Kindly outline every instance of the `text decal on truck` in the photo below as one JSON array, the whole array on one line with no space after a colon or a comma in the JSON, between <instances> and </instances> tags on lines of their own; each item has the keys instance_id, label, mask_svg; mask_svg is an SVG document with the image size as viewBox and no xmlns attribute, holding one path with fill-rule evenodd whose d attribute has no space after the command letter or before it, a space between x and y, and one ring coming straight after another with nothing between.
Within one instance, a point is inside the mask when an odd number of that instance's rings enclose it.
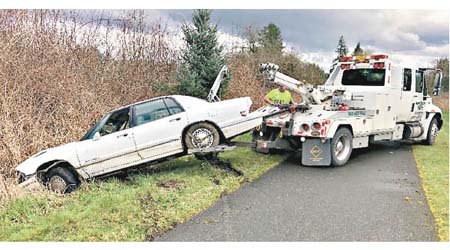
<instances>
[{"instance_id":1,"label":"text decal on truck","mask_svg":"<svg viewBox=\"0 0 450 250\"><path fill-rule=\"evenodd\" d=\"M350 116L364 116L366 115L366 111L349 111L348 114Z\"/></svg>"}]
</instances>

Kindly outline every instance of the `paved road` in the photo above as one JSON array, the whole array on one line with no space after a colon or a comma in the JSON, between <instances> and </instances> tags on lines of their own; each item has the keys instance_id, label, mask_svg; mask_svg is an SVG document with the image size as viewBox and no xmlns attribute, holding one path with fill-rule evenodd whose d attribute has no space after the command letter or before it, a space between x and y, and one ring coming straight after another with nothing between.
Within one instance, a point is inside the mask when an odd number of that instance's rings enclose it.
<instances>
[{"instance_id":1,"label":"paved road","mask_svg":"<svg viewBox=\"0 0 450 250\"><path fill-rule=\"evenodd\" d=\"M296 159L291 159L268 172L256 181L246 184L234 193L227 196L205 211L157 239L159 241L436 241L437 236L432 216L426 201L412 154L410 146L397 143L383 143L364 150L356 150L347 165L338 168L306 167L297 165Z\"/></svg>"}]
</instances>

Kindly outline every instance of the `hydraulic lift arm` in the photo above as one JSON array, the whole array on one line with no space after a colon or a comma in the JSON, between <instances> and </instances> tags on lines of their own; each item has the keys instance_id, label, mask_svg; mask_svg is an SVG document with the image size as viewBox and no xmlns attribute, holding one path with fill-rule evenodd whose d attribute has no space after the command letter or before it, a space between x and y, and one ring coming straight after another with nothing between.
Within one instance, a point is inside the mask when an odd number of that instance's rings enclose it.
<instances>
[{"instance_id":1,"label":"hydraulic lift arm","mask_svg":"<svg viewBox=\"0 0 450 250\"><path fill-rule=\"evenodd\" d=\"M259 69L263 76L268 80L279 85L285 86L287 88L301 95L302 98L306 104L320 104L322 103L321 99L323 99L321 93L310 84L306 84L300 81L286 75L282 73L278 72L279 66L275 64L271 63L264 63L260 65Z\"/></svg>"}]
</instances>

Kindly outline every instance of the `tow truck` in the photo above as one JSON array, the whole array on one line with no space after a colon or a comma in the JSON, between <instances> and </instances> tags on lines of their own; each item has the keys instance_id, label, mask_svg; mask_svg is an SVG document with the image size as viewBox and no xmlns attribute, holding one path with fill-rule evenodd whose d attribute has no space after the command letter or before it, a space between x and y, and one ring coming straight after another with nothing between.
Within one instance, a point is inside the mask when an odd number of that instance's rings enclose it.
<instances>
[{"instance_id":1,"label":"tow truck","mask_svg":"<svg viewBox=\"0 0 450 250\"><path fill-rule=\"evenodd\" d=\"M368 147L371 142L386 140L390 141L407 140L432 145L443 123L443 118L441 109L432 103L432 97L428 94L427 79L434 76L433 89L433 96L438 96L441 88L442 70L434 68L419 68L395 65L387 54L366 56L346 56L341 58L324 85L314 86L295 79L278 71L279 67L271 63L260 64L260 70L266 80L284 86L302 96L303 102L299 104L284 107L264 117L262 125L254 131L255 151L267 154L271 149L279 149L301 152L301 164L308 166L341 166L347 163L351 155L353 149Z\"/></svg>"}]
</instances>

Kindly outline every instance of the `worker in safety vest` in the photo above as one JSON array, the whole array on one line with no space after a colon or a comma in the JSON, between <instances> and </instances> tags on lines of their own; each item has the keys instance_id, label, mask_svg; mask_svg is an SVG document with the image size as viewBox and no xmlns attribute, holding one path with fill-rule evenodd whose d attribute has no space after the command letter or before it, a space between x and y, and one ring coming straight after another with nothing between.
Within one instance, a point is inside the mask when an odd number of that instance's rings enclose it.
<instances>
[{"instance_id":1,"label":"worker in safety vest","mask_svg":"<svg viewBox=\"0 0 450 250\"><path fill-rule=\"evenodd\" d=\"M270 105L275 106L294 104L291 94L286 88L285 86L280 85L279 87L270 91L264 98L264 102Z\"/></svg>"}]
</instances>

